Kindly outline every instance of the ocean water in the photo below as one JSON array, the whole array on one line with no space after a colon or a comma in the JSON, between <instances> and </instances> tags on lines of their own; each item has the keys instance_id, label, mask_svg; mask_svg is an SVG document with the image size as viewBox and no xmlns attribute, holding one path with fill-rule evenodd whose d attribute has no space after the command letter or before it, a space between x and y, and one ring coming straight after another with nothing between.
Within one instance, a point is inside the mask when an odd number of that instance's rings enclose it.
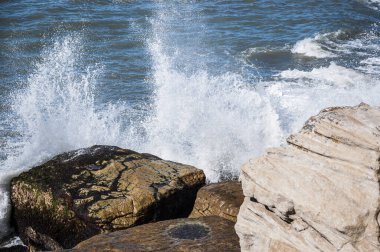
<instances>
[{"instance_id":1,"label":"ocean water","mask_svg":"<svg viewBox=\"0 0 380 252\"><path fill-rule=\"evenodd\" d=\"M133 1L129 0L99 1L74 0L44 1L0 1L0 240L11 232L9 221L9 179L61 152L98 144L116 145L142 152L148 152L163 158L193 165L204 170L210 182L238 176L240 166L250 158L258 156L268 147L283 144L287 135L301 128L305 120L327 106L355 105L362 102L380 106L380 1L371 0L307 1L276 0L196 1Z\"/></svg>"}]
</instances>

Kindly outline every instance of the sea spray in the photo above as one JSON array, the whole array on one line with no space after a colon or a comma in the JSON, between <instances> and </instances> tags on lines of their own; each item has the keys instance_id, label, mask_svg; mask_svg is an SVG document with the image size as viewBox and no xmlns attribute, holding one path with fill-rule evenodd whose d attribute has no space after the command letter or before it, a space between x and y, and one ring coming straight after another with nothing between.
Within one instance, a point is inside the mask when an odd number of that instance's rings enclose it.
<instances>
[{"instance_id":1,"label":"sea spray","mask_svg":"<svg viewBox=\"0 0 380 252\"><path fill-rule=\"evenodd\" d=\"M122 112L116 104L107 104L99 109L95 106L95 85L100 69L95 67L83 67L81 59L82 41L78 35L73 34L55 40L52 47L47 47L42 54L40 61L35 64L35 68L24 84L24 88L15 92L12 104L13 117L12 125L19 133L20 137L12 139L6 144L7 159L1 163L0 174L1 187L0 188L0 227L7 232L9 212L9 201L8 184L11 177L59 153L70 150L98 144L120 145L125 142L126 135L122 125L121 118Z\"/></svg>"},{"instance_id":2,"label":"sea spray","mask_svg":"<svg viewBox=\"0 0 380 252\"><path fill-rule=\"evenodd\" d=\"M8 234L9 230L9 224L8 222L10 215L9 199L9 195L8 186L5 184L1 184L0 187L0 240ZM2 177L0 177L1 181L4 181Z\"/></svg>"},{"instance_id":3,"label":"sea spray","mask_svg":"<svg viewBox=\"0 0 380 252\"><path fill-rule=\"evenodd\" d=\"M73 35L55 40L53 47L43 52L41 62L36 63L35 71L30 75L25 84L25 88L17 92L12 106L15 113L19 132L22 136L23 144L16 159L9 158L14 167L24 167L41 161L57 153L98 143L109 144L117 144L122 142L123 130L120 116L121 112L116 104L107 104L97 109L95 102L95 88L98 75L100 70L96 66L90 67L83 67L80 60L81 50L81 41L79 37Z\"/></svg>"},{"instance_id":4,"label":"sea spray","mask_svg":"<svg viewBox=\"0 0 380 252\"><path fill-rule=\"evenodd\" d=\"M148 47L153 63L153 83L155 94L153 107L154 111L144 125L147 133L147 141L143 151L150 152L170 160L192 164L204 170L208 179L214 182L222 178L238 177L240 167L249 157L261 154L265 147L281 143L282 132L279 126L278 117L267 98L241 75L237 73L229 72L213 75L209 72L217 72L216 69L210 69L207 63L213 60L212 48L208 48L206 43L202 43L202 36L196 36L197 32L194 27L202 27L202 23L193 11L189 10L192 6L184 3L174 5L161 2L155 16L152 21L152 36L148 41ZM182 16L186 23L184 27L196 31L195 36L180 36L172 30L176 23L176 16ZM226 57L218 60L229 62L230 58ZM184 34L188 34L185 29Z\"/></svg>"}]
</instances>

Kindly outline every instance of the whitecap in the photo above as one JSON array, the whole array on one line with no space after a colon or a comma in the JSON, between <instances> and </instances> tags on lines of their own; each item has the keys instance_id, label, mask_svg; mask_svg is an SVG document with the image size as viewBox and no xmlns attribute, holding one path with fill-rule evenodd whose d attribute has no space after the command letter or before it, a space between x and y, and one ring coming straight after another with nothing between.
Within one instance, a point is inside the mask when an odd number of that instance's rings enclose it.
<instances>
[{"instance_id":1,"label":"whitecap","mask_svg":"<svg viewBox=\"0 0 380 252\"><path fill-rule=\"evenodd\" d=\"M301 54L308 57L313 57L321 59L322 58L330 58L338 56L329 51L322 48L322 45L316 40L321 37L318 34L316 37L312 38L306 38L297 42L293 47L291 50L292 53L297 54Z\"/></svg>"},{"instance_id":2,"label":"whitecap","mask_svg":"<svg viewBox=\"0 0 380 252\"><path fill-rule=\"evenodd\" d=\"M326 84L331 85L337 87L344 87L346 88L355 85L359 83L369 83L373 81L373 79L355 70L340 66L333 62L331 62L329 66L325 67L315 68L310 71L303 71L295 69L282 71L279 76L284 79L308 79L313 81L314 85L321 84Z\"/></svg>"}]
</instances>

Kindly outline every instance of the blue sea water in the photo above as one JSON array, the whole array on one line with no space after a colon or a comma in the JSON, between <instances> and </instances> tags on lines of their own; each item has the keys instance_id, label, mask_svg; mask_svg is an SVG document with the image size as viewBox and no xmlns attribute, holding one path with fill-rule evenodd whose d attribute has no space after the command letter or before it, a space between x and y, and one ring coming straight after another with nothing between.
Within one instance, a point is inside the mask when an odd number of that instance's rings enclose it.
<instances>
[{"instance_id":1,"label":"blue sea water","mask_svg":"<svg viewBox=\"0 0 380 252\"><path fill-rule=\"evenodd\" d=\"M163 158L194 165L204 170L210 182L238 175L240 166L250 158L262 154L265 148L282 144L288 134L299 129L307 118L328 106L354 105L364 102L374 105L380 105L380 43L379 39L380 1L375 0L299 1L290 0L182 1L92 1L80 0L38 1L0 1L0 239L9 233L9 178L62 152L98 144L109 144L158 155Z\"/></svg>"}]
</instances>

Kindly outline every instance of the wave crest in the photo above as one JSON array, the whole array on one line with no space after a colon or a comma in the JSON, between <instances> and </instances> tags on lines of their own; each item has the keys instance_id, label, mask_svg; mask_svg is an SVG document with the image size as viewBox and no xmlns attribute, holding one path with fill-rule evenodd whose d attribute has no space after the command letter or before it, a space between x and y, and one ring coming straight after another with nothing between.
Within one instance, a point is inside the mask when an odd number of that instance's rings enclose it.
<instances>
[{"instance_id":1,"label":"wave crest","mask_svg":"<svg viewBox=\"0 0 380 252\"><path fill-rule=\"evenodd\" d=\"M317 35L313 38L306 38L297 42L293 47L291 50L292 53L297 54L301 54L308 57L312 57L320 59L325 58L330 58L337 57L337 55L331 52L326 49L323 49L321 44L318 41L322 39L324 37L320 35Z\"/></svg>"}]
</instances>

